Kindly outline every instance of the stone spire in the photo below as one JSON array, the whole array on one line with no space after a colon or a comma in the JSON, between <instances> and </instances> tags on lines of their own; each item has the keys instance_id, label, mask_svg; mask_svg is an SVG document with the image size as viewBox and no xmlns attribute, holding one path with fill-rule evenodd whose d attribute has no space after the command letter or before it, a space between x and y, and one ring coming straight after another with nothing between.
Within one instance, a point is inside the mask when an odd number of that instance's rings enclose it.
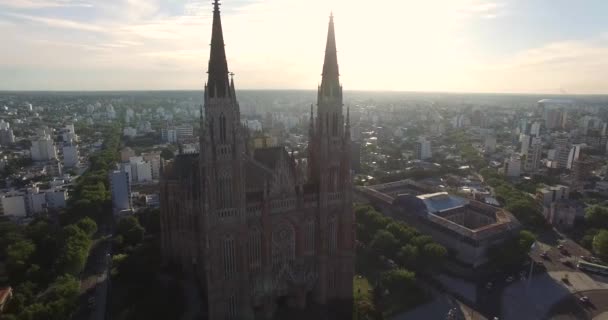
<instances>
[{"instance_id":1,"label":"stone spire","mask_svg":"<svg viewBox=\"0 0 608 320\"><path fill-rule=\"evenodd\" d=\"M219 0L214 0L213 6L214 5L212 29L211 44L210 56L208 70L207 97L220 98L232 96L229 88L228 69L223 36L220 13L219 7L220 5Z\"/></svg>"},{"instance_id":2,"label":"stone spire","mask_svg":"<svg viewBox=\"0 0 608 320\"><path fill-rule=\"evenodd\" d=\"M321 87L326 90L329 89L330 93L335 88L339 87L339 69L338 65L336 43L333 18L333 12L330 16L327 39L323 69Z\"/></svg>"}]
</instances>

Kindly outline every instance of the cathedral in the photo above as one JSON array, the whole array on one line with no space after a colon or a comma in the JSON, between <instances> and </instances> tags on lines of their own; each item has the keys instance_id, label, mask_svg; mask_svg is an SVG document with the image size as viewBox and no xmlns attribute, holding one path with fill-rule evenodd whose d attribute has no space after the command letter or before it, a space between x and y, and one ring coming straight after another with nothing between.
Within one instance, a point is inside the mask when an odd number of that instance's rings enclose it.
<instances>
[{"instance_id":1,"label":"cathedral","mask_svg":"<svg viewBox=\"0 0 608 320\"><path fill-rule=\"evenodd\" d=\"M311 105L310 115L309 144L304 159L291 154L283 147L253 148L249 142L248 129L242 125L234 80L228 69L218 0L214 4L208 76L204 91L199 154L182 154L163 164L160 190L161 212L161 249L164 260L169 264L175 265L198 282L204 300L201 304L208 319L274 319L283 310L325 310L331 319L351 318L355 251L355 219L352 206L351 145L348 111L344 114L342 88L340 83L333 18L330 17L321 83L318 89L316 115Z\"/></svg>"}]
</instances>

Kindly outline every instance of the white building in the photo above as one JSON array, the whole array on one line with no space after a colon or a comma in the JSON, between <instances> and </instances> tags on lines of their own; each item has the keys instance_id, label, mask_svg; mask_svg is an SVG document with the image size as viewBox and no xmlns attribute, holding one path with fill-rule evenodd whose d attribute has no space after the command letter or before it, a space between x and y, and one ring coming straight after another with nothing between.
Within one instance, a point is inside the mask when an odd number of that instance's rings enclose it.
<instances>
[{"instance_id":1,"label":"white building","mask_svg":"<svg viewBox=\"0 0 608 320\"><path fill-rule=\"evenodd\" d=\"M47 207L51 209L55 209L64 208L66 207L66 203L69 197L68 196L68 191L62 188L57 188L57 189L45 191L45 195L47 203Z\"/></svg>"},{"instance_id":2,"label":"white building","mask_svg":"<svg viewBox=\"0 0 608 320\"><path fill-rule=\"evenodd\" d=\"M32 141L32 145L30 149L31 157L33 161L48 161L57 158L57 152L53 141L50 136L47 135L43 137L36 140Z\"/></svg>"},{"instance_id":3,"label":"white building","mask_svg":"<svg viewBox=\"0 0 608 320\"><path fill-rule=\"evenodd\" d=\"M123 136L129 137L132 138L136 136L137 134L137 129L135 128L129 127L125 127L123 130Z\"/></svg>"},{"instance_id":4,"label":"white building","mask_svg":"<svg viewBox=\"0 0 608 320\"><path fill-rule=\"evenodd\" d=\"M262 129L262 125L260 121L258 120L250 120L244 119L240 121L250 130L253 131L261 131Z\"/></svg>"},{"instance_id":5,"label":"white building","mask_svg":"<svg viewBox=\"0 0 608 320\"><path fill-rule=\"evenodd\" d=\"M25 198L22 194L7 194L0 197L1 201L3 215L8 216L21 217L25 217L27 214Z\"/></svg>"},{"instance_id":6,"label":"white building","mask_svg":"<svg viewBox=\"0 0 608 320\"><path fill-rule=\"evenodd\" d=\"M566 168L568 169L572 169L573 167L574 162L579 159L581 149L582 145L580 144L576 144L578 145L573 145L570 149L567 160L567 164Z\"/></svg>"},{"instance_id":7,"label":"white building","mask_svg":"<svg viewBox=\"0 0 608 320\"><path fill-rule=\"evenodd\" d=\"M426 139L427 138L421 137L416 144L416 148L415 153L417 159L423 160L430 159L432 156L431 146L431 142Z\"/></svg>"},{"instance_id":8,"label":"white building","mask_svg":"<svg viewBox=\"0 0 608 320\"><path fill-rule=\"evenodd\" d=\"M555 226L568 227L573 226L577 213L577 207L575 202L569 200L569 194L570 190L567 186L559 185L549 187L538 190L536 197L542 207L543 214L548 222Z\"/></svg>"},{"instance_id":9,"label":"white building","mask_svg":"<svg viewBox=\"0 0 608 320\"><path fill-rule=\"evenodd\" d=\"M153 180L152 175L152 166L150 162L146 162L142 161L135 164L136 169L137 173L137 181L141 183L142 182L149 182Z\"/></svg>"},{"instance_id":10,"label":"white building","mask_svg":"<svg viewBox=\"0 0 608 320\"><path fill-rule=\"evenodd\" d=\"M78 146L73 144L69 145L67 145L63 146L63 166L66 168L70 168L77 167L79 162L79 155Z\"/></svg>"},{"instance_id":11,"label":"white building","mask_svg":"<svg viewBox=\"0 0 608 320\"><path fill-rule=\"evenodd\" d=\"M504 174L509 177L519 177L521 174L521 158L519 154L512 154L511 157L505 160L503 170Z\"/></svg>"},{"instance_id":12,"label":"white building","mask_svg":"<svg viewBox=\"0 0 608 320\"><path fill-rule=\"evenodd\" d=\"M541 124L540 122L534 122L531 126L530 134L537 137L540 136Z\"/></svg>"},{"instance_id":13,"label":"white building","mask_svg":"<svg viewBox=\"0 0 608 320\"><path fill-rule=\"evenodd\" d=\"M128 173L119 171L114 171L109 174L110 183L112 199L113 208L117 211L127 210L131 208L130 197L130 187Z\"/></svg>"}]
</instances>

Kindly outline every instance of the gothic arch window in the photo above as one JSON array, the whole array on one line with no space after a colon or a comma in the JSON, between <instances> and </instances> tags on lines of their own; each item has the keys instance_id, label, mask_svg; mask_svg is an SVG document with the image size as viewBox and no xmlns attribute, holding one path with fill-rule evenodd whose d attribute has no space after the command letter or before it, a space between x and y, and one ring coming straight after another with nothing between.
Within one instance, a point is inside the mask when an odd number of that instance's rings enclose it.
<instances>
[{"instance_id":1,"label":"gothic arch window","mask_svg":"<svg viewBox=\"0 0 608 320\"><path fill-rule=\"evenodd\" d=\"M222 113L219 118L220 126L220 141L221 143L225 143L226 141L226 119L223 113Z\"/></svg>"},{"instance_id":2,"label":"gothic arch window","mask_svg":"<svg viewBox=\"0 0 608 320\"><path fill-rule=\"evenodd\" d=\"M226 235L223 240L223 245L222 247L223 255L224 273L225 279L231 279L236 272L236 265L235 256L236 258L235 249L235 238L231 235Z\"/></svg>"},{"instance_id":3,"label":"gothic arch window","mask_svg":"<svg viewBox=\"0 0 608 320\"><path fill-rule=\"evenodd\" d=\"M337 226L337 220L335 216L332 216L329 220L328 234L329 242L329 250L330 254L334 254L337 250L338 245Z\"/></svg>"},{"instance_id":4,"label":"gothic arch window","mask_svg":"<svg viewBox=\"0 0 608 320\"><path fill-rule=\"evenodd\" d=\"M281 223L272 231L272 263L274 269L279 269L284 265L289 263L295 259L295 248L296 246L295 231L293 227L290 223Z\"/></svg>"},{"instance_id":5,"label":"gothic arch window","mask_svg":"<svg viewBox=\"0 0 608 320\"><path fill-rule=\"evenodd\" d=\"M256 271L261 270L262 260L262 254L261 256L262 248L262 235L260 229L255 226L249 234L248 239L248 252L249 266L251 270Z\"/></svg>"}]
</instances>

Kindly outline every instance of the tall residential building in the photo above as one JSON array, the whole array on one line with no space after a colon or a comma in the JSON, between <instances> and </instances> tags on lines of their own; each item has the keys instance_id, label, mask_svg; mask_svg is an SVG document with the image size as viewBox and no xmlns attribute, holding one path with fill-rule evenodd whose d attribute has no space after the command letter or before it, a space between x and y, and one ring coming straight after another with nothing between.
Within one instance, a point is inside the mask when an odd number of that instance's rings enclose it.
<instances>
[{"instance_id":1,"label":"tall residential building","mask_svg":"<svg viewBox=\"0 0 608 320\"><path fill-rule=\"evenodd\" d=\"M431 142L426 139L426 138L422 137L416 142L415 147L415 155L417 159L424 160L432 158Z\"/></svg>"},{"instance_id":2,"label":"tall residential building","mask_svg":"<svg viewBox=\"0 0 608 320\"><path fill-rule=\"evenodd\" d=\"M74 144L70 144L68 145L64 145L63 148L63 166L66 168L72 168L78 166L79 161L79 157L78 146Z\"/></svg>"},{"instance_id":3,"label":"tall residential building","mask_svg":"<svg viewBox=\"0 0 608 320\"><path fill-rule=\"evenodd\" d=\"M528 154L528 150L530 146L532 138L532 136L525 134L521 134L520 137L521 147L520 152L522 155L526 155Z\"/></svg>"},{"instance_id":4,"label":"tall residential building","mask_svg":"<svg viewBox=\"0 0 608 320\"><path fill-rule=\"evenodd\" d=\"M519 177L521 174L521 156L518 154L514 154L509 157L509 158L505 160L504 164L503 169L504 174L509 177Z\"/></svg>"},{"instance_id":5,"label":"tall residential building","mask_svg":"<svg viewBox=\"0 0 608 320\"><path fill-rule=\"evenodd\" d=\"M527 156L526 157L524 166L524 170L528 172L533 172L539 169L542 156L542 141L540 137L533 137L528 148Z\"/></svg>"},{"instance_id":6,"label":"tall residential building","mask_svg":"<svg viewBox=\"0 0 608 320\"><path fill-rule=\"evenodd\" d=\"M573 167L574 162L578 160L579 158L582 145L578 144L574 145L572 145L568 154L568 156L566 168L568 169L572 169Z\"/></svg>"},{"instance_id":7,"label":"tall residential building","mask_svg":"<svg viewBox=\"0 0 608 320\"><path fill-rule=\"evenodd\" d=\"M572 167L573 184L573 188L577 189L582 189L587 181L592 177L592 173L595 163L595 162L587 158L581 158L574 161Z\"/></svg>"},{"instance_id":8,"label":"tall residential building","mask_svg":"<svg viewBox=\"0 0 608 320\"><path fill-rule=\"evenodd\" d=\"M6 122L3 121L5 120L0 120L0 145L6 146L11 144L15 142L15 137L13 131L10 127L10 123Z\"/></svg>"},{"instance_id":9,"label":"tall residential building","mask_svg":"<svg viewBox=\"0 0 608 320\"><path fill-rule=\"evenodd\" d=\"M553 144L555 151L554 159L557 163L557 168L568 168L568 161L571 149L571 145L568 135L560 134L553 139Z\"/></svg>"},{"instance_id":10,"label":"tall residential building","mask_svg":"<svg viewBox=\"0 0 608 320\"><path fill-rule=\"evenodd\" d=\"M535 121L532 125L530 130L530 134L537 137L540 136L541 128L541 124L539 121Z\"/></svg>"},{"instance_id":11,"label":"tall residential building","mask_svg":"<svg viewBox=\"0 0 608 320\"><path fill-rule=\"evenodd\" d=\"M351 318L355 247L355 224L352 206L351 145L348 115L343 112L342 88L339 78L333 16L330 20L321 84L318 88L316 117L311 113L310 135L307 161L298 161L282 146L248 149L247 128L240 122L240 111L233 78L229 78L218 0L214 4L210 57L201 123L200 154L181 154L164 166L160 185L161 225L161 251L165 260L179 265L184 272L196 275L204 291L209 319L235 319L272 318L276 308L322 305L336 312L328 318L336 319ZM300 168L304 162L309 168Z\"/></svg>"},{"instance_id":12,"label":"tall residential building","mask_svg":"<svg viewBox=\"0 0 608 320\"><path fill-rule=\"evenodd\" d=\"M486 135L484 141L484 151L487 153L492 153L496 151L496 145L497 139L496 141L496 137L497 136L489 134L491 135Z\"/></svg>"},{"instance_id":13,"label":"tall residential building","mask_svg":"<svg viewBox=\"0 0 608 320\"><path fill-rule=\"evenodd\" d=\"M31 157L33 161L48 161L57 158L56 148L53 141L50 136L46 135L36 140L32 141L32 145L30 149Z\"/></svg>"},{"instance_id":14,"label":"tall residential building","mask_svg":"<svg viewBox=\"0 0 608 320\"><path fill-rule=\"evenodd\" d=\"M130 185L129 180L128 173L120 171L112 171L109 175L110 184L113 208L116 213L123 210L127 210L131 208L130 195Z\"/></svg>"}]
</instances>

